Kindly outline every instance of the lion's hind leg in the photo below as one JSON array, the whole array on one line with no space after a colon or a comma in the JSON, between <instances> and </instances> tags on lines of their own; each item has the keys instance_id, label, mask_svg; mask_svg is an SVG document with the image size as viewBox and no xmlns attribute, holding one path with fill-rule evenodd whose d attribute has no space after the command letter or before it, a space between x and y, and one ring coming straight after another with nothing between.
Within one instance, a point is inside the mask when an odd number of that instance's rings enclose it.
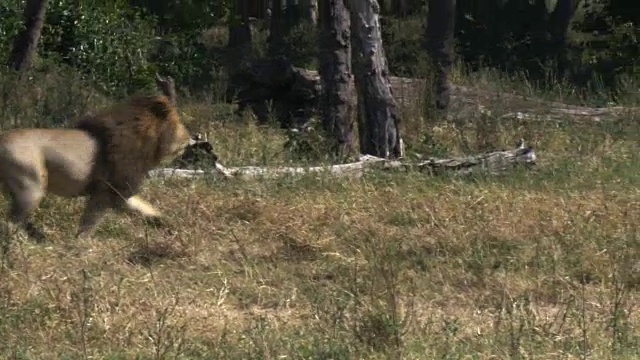
<instances>
[{"instance_id":1,"label":"lion's hind leg","mask_svg":"<svg viewBox=\"0 0 640 360\"><path fill-rule=\"evenodd\" d=\"M13 223L21 226L26 232L28 236L39 242L43 242L46 238L45 234L33 224L29 217L30 212L37 208L45 194L42 184L28 180L7 179L6 186L11 198L10 219Z\"/></svg>"}]
</instances>

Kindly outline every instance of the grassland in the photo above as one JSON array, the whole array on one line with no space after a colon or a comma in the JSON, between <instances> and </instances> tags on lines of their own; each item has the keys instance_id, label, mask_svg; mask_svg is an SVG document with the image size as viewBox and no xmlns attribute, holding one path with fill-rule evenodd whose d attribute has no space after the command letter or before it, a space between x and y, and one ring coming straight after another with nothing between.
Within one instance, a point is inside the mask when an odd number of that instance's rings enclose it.
<instances>
[{"instance_id":1,"label":"grassland","mask_svg":"<svg viewBox=\"0 0 640 360\"><path fill-rule=\"evenodd\" d=\"M84 242L72 240L83 203L49 197L34 217L49 230L50 244L40 245L15 237L2 259L0 275L0 357L16 359L87 358L114 359L206 358L227 359L638 359L640 351L640 116L636 110L605 120L565 116L561 120L519 119L500 116L513 110L513 100L483 96L484 115L468 104L452 108L452 120L424 119L419 102L403 105L403 128L412 153L457 155L510 146L521 136L536 149L539 159L535 171L516 171L504 177L429 177L423 174L376 172L359 179L335 179L320 175L257 181L185 180L150 181L142 194L172 217L170 229L145 227L141 219L110 215L92 239ZM228 105L184 100L181 110L193 131L207 131L224 165L274 165L288 162L281 145L286 141L281 131L254 126L250 119L233 120ZM464 79L489 95L499 80Z\"/></svg>"}]
</instances>

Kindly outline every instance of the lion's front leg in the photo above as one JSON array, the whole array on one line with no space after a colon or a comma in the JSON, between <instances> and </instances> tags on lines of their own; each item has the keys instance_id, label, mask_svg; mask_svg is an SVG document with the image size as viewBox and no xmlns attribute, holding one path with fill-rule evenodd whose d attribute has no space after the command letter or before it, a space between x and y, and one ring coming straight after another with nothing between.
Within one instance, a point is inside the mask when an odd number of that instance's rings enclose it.
<instances>
[{"instance_id":1,"label":"lion's front leg","mask_svg":"<svg viewBox=\"0 0 640 360\"><path fill-rule=\"evenodd\" d=\"M146 222L150 224L155 226L159 226L166 225L165 220L165 216L151 204L143 200L137 196L132 196L126 200L126 208L128 211L137 213L143 216Z\"/></svg>"},{"instance_id":2,"label":"lion's front leg","mask_svg":"<svg viewBox=\"0 0 640 360\"><path fill-rule=\"evenodd\" d=\"M137 196L132 196L126 200L126 206L127 210L138 213L147 218L159 218L163 217L162 213L154 207L149 203L143 200Z\"/></svg>"},{"instance_id":3,"label":"lion's front leg","mask_svg":"<svg viewBox=\"0 0 640 360\"><path fill-rule=\"evenodd\" d=\"M114 206L113 201L114 201L113 197L107 193L97 193L88 197L86 201L85 209L80 221L80 225L75 238L82 239L86 239L92 234L94 229L103 218L108 209Z\"/></svg>"}]
</instances>

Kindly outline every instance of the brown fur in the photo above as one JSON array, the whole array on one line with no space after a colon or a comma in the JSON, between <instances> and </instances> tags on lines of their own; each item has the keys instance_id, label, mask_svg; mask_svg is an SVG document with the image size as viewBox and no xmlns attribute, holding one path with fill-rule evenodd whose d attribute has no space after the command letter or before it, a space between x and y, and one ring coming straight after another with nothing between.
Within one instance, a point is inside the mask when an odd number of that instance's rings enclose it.
<instances>
[{"instance_id":1,"label":"brown fur","mask_svg":"<svg viewBox=\"0 0 640 360\"><path fill-rule=\"evenodd\" d=\"M80 119L74 129L15 129L0 134L0 184L11 197L11 218L13 222L21 224L30 235L40 239L44 237L28 219L28 213L38 206L46 192L66 197L88 196L77 237L84 237L89 234L108 208L135 211L146 217L157 218L162 215L150 205L135 196L148 172L163 161L174 158L182 153L189 142L188 133L171 102L165 96L137 96L94 115Z\"/></svg>"},{"instance_id":2,"label":"brown fur","mask_svg":"<svg viewBox=\"0 0 640 360\"><path fill-rule=\"evenodd\" d=\"M137 192L148 171L158 165L166 156L174 153L175 149L169 147L176 145L171 142L176 136L182 136L181 143L188 144L188 136L186 131L183 127L178 113L165 96L136 96L123 103L113 107L96 115L86 117L79 120L75 127L82 130L86 131L97 139L101 145L99 161L104 165L97 169L104 171L95 175L97 181L107 181L112 189L118 192L121 196L128 197Z\"/></svg>"}]
</instances>

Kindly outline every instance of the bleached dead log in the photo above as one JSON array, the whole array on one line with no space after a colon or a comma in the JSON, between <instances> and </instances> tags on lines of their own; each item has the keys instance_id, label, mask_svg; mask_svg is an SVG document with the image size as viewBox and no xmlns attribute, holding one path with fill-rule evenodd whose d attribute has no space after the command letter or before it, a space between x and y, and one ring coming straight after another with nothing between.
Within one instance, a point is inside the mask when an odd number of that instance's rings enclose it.
<instances>
[{"instance_id":1,"label":"bleached dead log","mask_svg":"<svg viewBox=\"0 0 640 360\"><path fill-rule=\"evenodd\" d=\"M427 172L433 175L448 173L454 173L462 175L473 173L485 173L494 175L504 173L510 169L519 166L530 167L536 164L537 157L533 148L524 146L524 142L520 140L519 145L516 149L503 151L496 151L472 156L442 159L431 158L417 163L405 163L398 161L389 161L384 166L388 168L403 168L409 170L417 170L423 172Z\"/></svg>"},{"instance_id":2,"label":"bleached dead log","mask_svg":"<svg viewBox=\"0 0 640 360\"><path fill-rule=\"evenodd\" d=\"M362 155L358 162L327 166L303 167L264 167L252 166L232 167L228 168L216 163L215 171L211 171L165 168L152 170L149 176L153 178L180 177L185 178L200 177L205 175L218 173L227 178L272 178L285 175L299 175L311 173L327 173L332 176L339 177L345 176L352 177L358 177L362 175L365 168L369 167L373 163L386 161L385 159L367 155Z\"/></svg>"},{"instance_id":3,"label":"bleached dead log","mask_svg":"<svg viewBox=\"0 0 640 360\"><path fill-rule=\"evenodd\" d=\"M425 172L434 175L449 173L462 175L472 173L481 173L496 174L503 173L512 168L522 166L529 167L535 164L537 159L534 149L530 147L525 147L522 140L516 149L503 151L498 151L465 157L443 159L431 158L417 162L411 162L399 160L390 160L365 154L357 162L327 166L305 167L260 167L254 166L232 167L227 168L218 163L213 171L178 169L158 169L150 171L150 177L157 178L177 177L182 178L194 178L218 173L227 178L249 179L254 178L273 178L286 175L299 175L313 173L321 173L336 177L360 177L368 170L376 169L399 170L411 170Z\"/></svg>"}]
</instances>

